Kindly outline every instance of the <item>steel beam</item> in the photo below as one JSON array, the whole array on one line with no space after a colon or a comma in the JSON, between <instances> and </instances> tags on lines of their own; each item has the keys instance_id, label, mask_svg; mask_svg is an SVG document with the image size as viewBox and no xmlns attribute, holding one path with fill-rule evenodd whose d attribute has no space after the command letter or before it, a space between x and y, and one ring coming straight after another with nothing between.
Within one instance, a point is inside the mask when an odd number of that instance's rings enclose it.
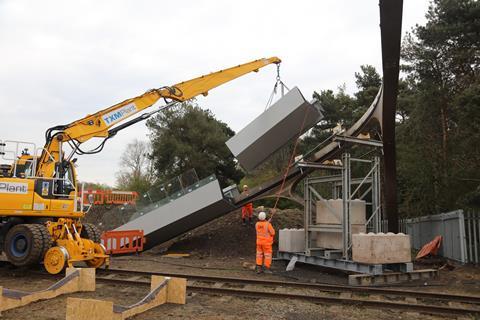
<instances>
[{"instance_id":1,"label":"steel beam","mask_svg":"<svg viewBox=\"0 0 480 320\"><path fill-rule=\"evenodd\" d=\"M336 135L333 139L333 141L338 142L346 142L354 144L359 144L371 146L376 147L383 147L383 142L381 141L370 139L363 139L355 137L339 135Z\"/></svg>"},{"instance_id":2,"label":"steel beam","mask_svg":"<svg viewBox=\"0 0 480 320\"><path fill-rule=\"evenodd\" d=\"M282 252L278 252L277 255L278 259L287 260L296 259L296 261L308 264L324 267L332 268L344 271L366 274L373 275L379 275L383 273L383 265L373 265L357 263L349 260L332 259L328 259L324 257L314 256L308 256L303 254L295 253Z\"/></svg>"},{"instance_id":3,"label":"steel beam","mask_svg":"<svg viewBox=\"0 0 480 320\"><path fill-rule=\"evenodd\" d=\"M384 172L385 182L384 186L385 202L385 210L388 221L388 230L397 233L398 229L397 187L396 166L395 133L395 122L398 87L399 67L401 36L403 0L380 0L380 18L381 36L383 79L383 85L384 89L383 98L382 135L384 155Z\"/></svg>"}]
</instances>

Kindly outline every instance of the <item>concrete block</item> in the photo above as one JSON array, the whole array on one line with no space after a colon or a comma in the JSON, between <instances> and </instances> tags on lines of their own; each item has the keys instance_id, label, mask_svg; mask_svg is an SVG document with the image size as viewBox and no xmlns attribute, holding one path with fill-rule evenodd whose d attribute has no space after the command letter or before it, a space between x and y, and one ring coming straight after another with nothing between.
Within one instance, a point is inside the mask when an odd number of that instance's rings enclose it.
<instances>
[{"instance_id":1,"label":"concrete block","mask_svg":"<svg viewBox=\"0 0 480 320\"><path fill-rule=\"evenodd\" d=\"M343 250L343 245L342 232L317 232L316 242L316 246L320 248L330 249ZM352 234L365 233L366 231L366 226L363 224L352 224L351 226Z\"/></svg>"},{"instance_id":2,"label":"concrete block","mask_svg":"<svg viewBox=\"0 0 480 320\"><path fill-rule=\"evenodd\" d=\"M280 229L279 232L279 251L286 252L305 252L305 229Z\"/></svg>"},{"instance_id":3,"label":"concrete block","mask_svg":"<svg viewBox=\"0 0 480 320\"><path fill-rule=\"evenodd\" d=\"M250 123L233 137L226 142L227 146L243 167L247 170L252 170L260 164L272 154L293 139L298 136L303 125L302 133L304 133L322 119L321 108L316 102L312 103L307 102L296 86L283 97Z\"/></svg>"},{"instance_id":4,"label":"concrete block","mask_svg":"<svg viewBox=\"0 0 480 320\"><path fill-rule=\"evenodd\" d=\"M317 201L316 206L316 220L317 224L341 224L343 220L343 203L342 199L332 199L328 200L323 200ZM350 215L350 224L366 224L366 201L358 199L351 200Z\"/></svg>"},{"instance_id":5,"label":"concrete block","mask_svg":"<svg viewBox=\"0 0 480 320\"><path fill-rule=\"evenodd\" d=\"M343 220L343 203L342 199L330 199L328 200L321 200L316 202L316 223L325 225L338 226L340 231L336 232L332 231L330 232L316 232L316 246L320 248L343 250L343 244L341 228ZM366 203L364 200L356 199L351 201L350 219L352 234L365 233L366 229L365 225L366 221Z\"/></svg>"},{"instance_id":6,"label":"concrete block","mask_svg":"<svg viewBox=\"0 0 480 320\"><path fill-rule=\"evenodd\" d=\"M402 233L397 234L391 233L380 233L376 234L372 233L366 233L352 235L352 259L356 262L368 264L380 264L403 263L411 262L411 248L410 237Z\"/></svg>"}]
</instances>

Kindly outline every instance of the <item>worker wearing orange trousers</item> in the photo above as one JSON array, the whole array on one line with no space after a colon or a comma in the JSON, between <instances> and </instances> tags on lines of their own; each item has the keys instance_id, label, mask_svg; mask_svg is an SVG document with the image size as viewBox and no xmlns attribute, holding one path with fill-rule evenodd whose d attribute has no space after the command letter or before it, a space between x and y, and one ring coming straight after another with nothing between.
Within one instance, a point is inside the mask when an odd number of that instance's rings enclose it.
<instances>
[{"instance_id":1,"label":"worker wearing orange trousers","mask_svg":"<svg viewBox=\"0 0 480 320\"><path fill-rule=\"evenodd\" d=\"M246 225L246 219L248 218L250 224L253 224L252 218L253 216L253 203L246 203L242 208L242 221L243 225ZM249 194L247 185L244 185L242 195L244 196L248 196Z\"/></svg>"},{"instance_id":2,"label":"worker wearing orange trousers","mask_svg":"<svg viewBox=\"0 0 480 320\"><path fill-rule=\"evenodd\" d=\"M271 273L270 269L272 260L272 247L275 231L270 222L266 220L266 212L260 212L258 216L259 220L256 224L256 264L256 272L259 273L263 272L267 273Z\"/></svg>"}]
</instances>

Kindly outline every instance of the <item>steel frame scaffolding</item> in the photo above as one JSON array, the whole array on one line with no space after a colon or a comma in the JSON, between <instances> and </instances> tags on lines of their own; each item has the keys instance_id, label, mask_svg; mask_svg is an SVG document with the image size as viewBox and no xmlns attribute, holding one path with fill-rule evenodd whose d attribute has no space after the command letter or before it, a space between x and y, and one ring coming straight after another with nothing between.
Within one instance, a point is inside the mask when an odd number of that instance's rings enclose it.
<instances>
[{"instance_id":1,"label":"steel frame scaffolding","mask_svg":"<svg viewBox=\"0 0 480 320\"><path fill-rule=\"evenodd\" d=\"M369 194L371 194L371 202L367 202L367 205L371 206L372 213L366 223L367 228L371 231L375 232L379 232L381 227L382 214L381 205L381 190L380 159L377 155L370 160L354 158L348 153L342 154L342 165L329 170L337 172L341 170L341 174L333 174L325 176L315 177L307 177L304 181L304 204L305 247L307 256L325 256L326 250L312 245L313 240L316 232L342 232L342 237L343 249L338 252L343 259L348 261L351 257L351 241L352 235L350 215L352 200L356 197L363 200ZM316 201L324 199L316 189L315 186L321 185L330 184L333 198L342 198L343 208L343 219L341 225L317 224L314 218L316 210ZM366 175L358 177L352 177L352 164L356 163L366 166L368 171ZM334 256L330 249L328 256ZM362 187L364 189L362 194L359 193Z\"/></svg>"}]
</instances>

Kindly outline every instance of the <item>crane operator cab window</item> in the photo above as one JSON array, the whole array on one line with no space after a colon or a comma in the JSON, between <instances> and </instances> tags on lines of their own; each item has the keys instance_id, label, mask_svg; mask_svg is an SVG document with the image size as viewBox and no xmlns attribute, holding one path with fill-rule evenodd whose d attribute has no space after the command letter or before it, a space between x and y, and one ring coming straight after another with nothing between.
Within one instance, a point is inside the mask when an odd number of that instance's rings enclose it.
<instances>
[{"instance_id":1,"label":"crane operator cab window","mask_svg":"<svg viewBox=\"0 0 480 320\"><path fill-rule=\"evenodd\" d=\"M21 155L17 157L12 165L6 164L0 164L0 176L5 177L28 178L35 176L34 160L34 156L30 155L27 148L22 151Z\"/></svg>"},{"instance_id":2,"label":"crane operator cab window","mask_svg":"<svg viewBox=\"0 0 480 320\"><path fill-rule=\"evenodd\" d=\"M74 169L74 164L77 159L73 159L71 162L63 160L63 161L56 164L55 183L55 195L64 196L68 196L72 192L76 190L75 174Z\"/></svg>"}]
</instances>

